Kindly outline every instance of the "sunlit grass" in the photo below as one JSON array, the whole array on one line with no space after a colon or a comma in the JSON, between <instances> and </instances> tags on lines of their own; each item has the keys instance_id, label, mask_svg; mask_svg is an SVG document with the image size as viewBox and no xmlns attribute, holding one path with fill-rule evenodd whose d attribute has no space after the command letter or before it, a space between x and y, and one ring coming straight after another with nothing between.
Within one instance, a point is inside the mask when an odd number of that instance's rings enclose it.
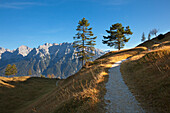
<instances>
[{"instance_id":1,"label":"sunlit grass","mask_svg":"<svg viewBox=\"0 0 170 113\"><path fill-rule=\"evenodd\" d=\"M5 82L12 82L13 81L14 82L25 81L30 78L29 76L25 76L23 77L13 77L9 78L5 77L0 77L0 87L3 87L14 88L15 86Z\"/></svg>"},{"instance_id":2,"label":"sunlit grass","mask_svg":"<svg viewBox=\"0 0 170 113\"><path fill-rule=\"evenodd\" d=\"M29 84L30 78L22 82L24 83L22 87L19 87L17 84L9 82L7 83L15 86L15 88L10 88L13 89L19 89L15 91L14 92L23 90L24 92L21 94L27 94L24 99L20 102L17 103L22 104L24 101L24 106L19 106L12 110L17 112L18 113L30 113L34 112L41 113L47 113L52 112L56 113L75 112L82 112L80 113L89 112L97 112L95 113L105 112L104 106L105 106L104 100L104 96L106 92L105 85L108 79L108 69L116 62L127 58L135 55L146 49L144 48L132 48L134 49L110 52L99 58L93 62L90 62L88 68L82 68L80 71L64 80L60 80L58 83L57 87L53 86L49 87L51 84L55 85L54 81L52 80L50 84L49 78L43 85L41 81L37 80L39 79L32 80L33 84ZM30 98L31 96L35 96L33 97L35 98L29 99L33 101L26 102L26 100ZM12 99L12 103L16 101L17 101L18 96L16 99ZM6 93L10 93L10 89L9 91L8 89ZM14 96L15 97L17 96L17 92ZM31 86L34 89L30 89ZM33 92L37 90L39 92ZM46 80L44 77L44 81ZM25 85L27 84L28 86ZM39 93L41 92L42 94Z\"/></svg>"},{"instance_id":3,"label":"sunlit grass","mask_svg":"<svg viewBox=\"0 0 170 113\"><path fill-rule=\"evenodd\" d=\"M151 112L160 113L168 113L170 110L169 98L170 90L169 88L170 84L170 46L161 46L156 49L149 51L142 52L142 53L133 57L129 60L124 62L121 66L121 72L123 73L123 77L125 81L131 90L135 94L137 99L141 102L144 107Z\"/></svg>"},{"instance_id":4,"label":"sunlit grass","mask_svg":"<svg viewBox=\"0 0 170 113\"><path fill-rule=\"evenodd\" d=\"M36 112L44 113L51 112L57 113L74 112L82 112L80 113L89 112L97 112L95 113L105 112L104 105L105 105L104 100L104 96L106 92L105 85L108 79L108 69L116 62L129 57L137 54L146 49L140 48L134 48L130 50L123 50L114 52L110 52L99 58L93 62L90 62L88 68L82 68L80 71L64 80L59 80L57 88L50 93L44 98L40 100L26 108L23 112L27 112L30 113L34 110L36 110Z\"/></svg>"}]
</instances>

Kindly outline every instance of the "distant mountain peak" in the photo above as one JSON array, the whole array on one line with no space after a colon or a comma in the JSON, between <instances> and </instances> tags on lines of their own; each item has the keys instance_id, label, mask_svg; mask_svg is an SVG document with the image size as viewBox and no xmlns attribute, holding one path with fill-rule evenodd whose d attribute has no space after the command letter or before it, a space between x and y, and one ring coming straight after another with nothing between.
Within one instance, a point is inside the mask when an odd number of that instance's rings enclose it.
<instances>
[{"instance_id":1,"label":"distant mountain peak","mask_svg":"<svg viewBox=\"0 0 170 113\"><path fill-rule=\"evenodd\" d=\"M18 48L29 48L27 46L23 45L22 45Z\"/></svg>"},{"instance_id":2,"label":"distant mountain peak","mask_svg":"<svg viewBox=\"0 0 170 113\"><path fill-rule=\"evenodd\" d=\"M46 46L52 46L54 44L48 43L43 44Z\"/></svg>"},{"instance_id":3,"label":"distant mountain peak","mask_svg":"<svg viewBox=\"0 0 170 113\"><path fill-rule=\"evenodd\" d=\"M6 52L6 51L11 52L11 50L0 47L0 58L1 60L1 55Z\"/></svg>"},{"instance_id":4,"label":"distant mountain peak","mask_svg":"<svg viewBox=\"0 0 170 113\"><path fill-rule=\"evenodd\" d=\"M3 51L5 51L7 49L0 47L0 52Z\"/></svg>"},{"instance_id":5,"label":"distant mountain peak","mask_svg":"<svg viewBox=\"0 0 170 113\"><path fill-rule=\"evenodd\" d=\"M9 50L2 48L0 48L0 75L3 75L4 73L5 68L7 64L16 64L18 71L18 75L28 75L28 70L31 69L33 74L38 75L44 74L45 75L49 74L53 74L61 78L66 78L71 75L78 71L81 67L81 62L78 58L76 54L73 53L78 50L73 47L73 43L64 42L59 44L55 43L51 44L52 43L46 43L42 45L41 45L37 48L30 48L24 45L21 46L14 50ZM93 60L106 53L98 49L95 49L94 53L95 55L93 58Z\"/></svg>"},{"instance_id":6,"label":"distant mountain peak","mask_svg":"<svg viewBox=\"0 0 170 113\"><path fill-rule=\"evenodd\" d=\"M20 46L18 49L17 47L18 54L20 54L24 56L27 56L32 49L33 48L30 48L24 45Z\"/></svg>"},{"instance_id":7,"label":"distant mountain peak","mask_svg":"<svg viewBox=\"0 0 170 113\"><path fill-rule=\"evenodd\" d=\"M60 44L54 43L52 44L54 45L58 45Z\"/></svg>"}]
</instances>

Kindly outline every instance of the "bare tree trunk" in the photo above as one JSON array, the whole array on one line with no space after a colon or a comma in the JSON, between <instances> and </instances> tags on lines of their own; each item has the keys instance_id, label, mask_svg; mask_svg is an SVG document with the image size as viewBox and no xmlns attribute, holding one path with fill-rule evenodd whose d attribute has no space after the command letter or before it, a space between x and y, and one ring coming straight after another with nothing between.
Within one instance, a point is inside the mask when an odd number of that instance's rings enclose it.
<instances>
[{"instance_id":1,"label":"bare tree trunk","mask_svg":"<svg viewBox=\"0 0 170 113\"><path fill-rule=\"evenodd\" d=\"M84 56L85 52L84 47L84 37L82 37L83 43L83 50L82 63L82 67L84 64ZM85 32L85 30L83 26L83 35ZM85 35L84 34L84 36L85 36Z\"/></svg>"},{"instance_id":2,"label":"bare tree trunk","mask_svg":"<svg viewBox=\"0 0 170 113\"><path fill-rule=\"evenodd\" d=\"M120 38L117 39L119 39L118 42L118 50L120 50Z\"/></svg>"},{"instance_id":3,"label":"bare tree trunk","mask_svg":"<svg viewBox=\"0 0 170 113\"><path fill-rule=\"evenodd\" d=\"M85 52L84 48L83 48L83 52L82 61L82 67L84 64L84 52ZM84 39L83 41L83 47L84 47Z\"/></svg>"}]
</instances>

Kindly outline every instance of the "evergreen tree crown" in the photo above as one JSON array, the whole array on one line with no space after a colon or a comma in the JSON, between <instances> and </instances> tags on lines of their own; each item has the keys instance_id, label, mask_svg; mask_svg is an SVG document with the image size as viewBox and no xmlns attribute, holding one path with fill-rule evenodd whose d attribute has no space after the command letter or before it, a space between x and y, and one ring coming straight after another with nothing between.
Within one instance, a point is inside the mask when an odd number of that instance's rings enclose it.
<instances>
[{"instance_id":1,"label":"evergreen tree crown","mask_svg":"<svg viewBox=\"0 0 170 113\"><path fill-rule=\"evenodd\" d=\"M88 28L90 24L89 22L88 24L88 19L87 21L84 17L83 19L79 21L76 31L77 30L78 32L75 37L72 38L76 40L73 42L74 46L72 47L77 48L77 52L74 53L77 54L80 58L82 61L82 66L84 63L84 61L86 61L92 58L93 55L94 57L94 55L93 51L95 50L94 45L96 45L95 43L95 39L98 37L93 37L94 35L92 31L92 27Z\"/></svg>"},{"instance_id":2,"label":"evergreen tree crown","mask_svg":"<svg viewBox=\"0 0 170 113\"><path fill-rule=\"evenodd\" d=\"M111 47L113 46L117 49L119 50L124 47L125 43L129 41L130 38L126 38L126 35L131 35L133 34L130 29L128 25L126 28L123 27L121 23L117 23L113 25L110 27L110 30L106 30L107 34L108 33L110 34L107 36L102 36L104 37L103 44L108 44L106 45Z\"/></svg>"}]
</instances>

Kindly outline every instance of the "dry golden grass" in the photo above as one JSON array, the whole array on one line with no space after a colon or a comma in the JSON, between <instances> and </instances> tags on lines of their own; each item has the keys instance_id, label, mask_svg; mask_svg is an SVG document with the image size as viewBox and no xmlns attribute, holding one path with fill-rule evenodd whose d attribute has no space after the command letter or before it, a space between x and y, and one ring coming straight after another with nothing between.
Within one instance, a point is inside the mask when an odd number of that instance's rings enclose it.
<instances>
[{"instance_id":1,"label":"dry golden grass","mask_svg":"<svg viewBox=\"0 0 170 113\"><path fill-rule=\"evenodd\" d=\"M31 77L29 76L24 76L20 77L9 77L11 78L4 77L0 77L0 80L2 80L6 82L15 81L13 82L21 81L25 81Z\"/></svg>"},{"instance_id":2,"label":"dry golden grass","mask_svg":"<svg viewBox=\"0 0 170 113\"><path fill-rule=\"evenodd\" d=\"M64 80L59 80L57 88L55 85L56 80L52 79L38 78L20 77L8 78L0 78L1 83L0 90L0 104L1 112L6 113L49 113L65 113L70 112L68 113L83 112L81 113L88 112L105 112L104 105L104 96L106 92L105 85L108 79L108 69L116 62L134 55L138 54L147 48L132 48L134 49L110 52L101 57L93 62L89 63L88 68L82 68L79 72L72 76Z\"/></svg>"},{"instance_id":3,"label":"dry golden grass","mask_svg":"<svg viewBox=\"0 0 170 113\"><path fill-rule=\"evenodd\" d=\"M55 84L57 80L55 79L36 78L24 77L11 77L13 78L0 77L0 113L14 113L14 112L18 113L19 110L24 109L25 109L25 107L33 103L44 96L49 92L55 88L56 87Z\"/></svg>"},{"instance_id":4,"label":"dry golden grass","mask_svg":"<svg viewBox=\"0 0 170 113\"><path fill-rule=\"evenodd\" d=\"M104 106L105 106L104 100L104 96L106 92L105 85L108 79L108 69L116 62L133 56L129 62L124 63L121 69L128 76L124 76L125 79L132 91L137 95L139 94L140 98L137 96L137 99L141 100L140 102L145 103L141 101L146 99L150 102L142 105L155 105L152 103L156 102L159 108L162 108L162 106L166 106L165 104L170 105L166 101L168 94L166 89L169 83L168 75L167 70L169 71L169 56L168 59L168 63L164 60L168 58L164 55L167 54L169 42L166 42L162 44L153 45L155 43L147 41L141 45L142 47L138 47L131 49L110 52L104 55L93 62L88 63L87 68L83 67L79 72L71 76L64 80L59 80L57 88L55 85L56 80L39 78L28 78L22 79L23 81L15 79L11 80L4 80L4 78L0 78L0 98L0 108L4 108L0 112L7 113L13 113L11 112L20 113L74 113L76 112L85 113L89 112L94 113L101 113L105 112ZM161 41L169 41L169 35L166 35L166 38ZM160 101L162 105L158 104L159 101L161 96L166 97ZM147 48L157 49L149 52L148 53ZM134 75L138 74L140 76L130 76L130 74ZM155 83L162 84L160 85L155 85ZM159 54L156 57L154 53ZM146 94L148 98L142 95ZM165 111L170 109L166 107ZM154 60L160 58L158 57L163 56L158 60ZM140 86L140 84L144 84L144 86ZM146 74L143 77L142 73ZM153 83L149 81L154 80ZM153 95L160 95L157 97ZM153 57L152 61L149 60ZM152 64L154 61L157 63ZM160 52L162 48L163 52ZM153 71L147 71L151 69ZM155 76L149 76L153 74ZM161 94L160 92L160 88L161 88ZM161 87L158 86L164 85ZM161 72L161 76L159 75ZM136 90L132 90L134 88Z\"/></svg>"},{"instance_id":5,"label":"dry golden grass","mask_svg":"<svg viewBox=\"0 0 170 113\"><path fill-rule=\"evenodd\" d=\"M162 42L161 44L155 44L151 46L152 51L154 49L160 49L158 48L162 49L170 46L170 41L164 41L166 42Z\"/></svg>"},{"instance_id":6,"label":"dry golden grass","mask_svg":"<svg viewBox=\"0 0 170 113\"><path fill-rule=\"evenodd\" d=\"M93 62L89 63L89 64L88 68L82 68L80 71L64 80L60 80L57 87L52 91L45 96L33 103L28 106L24 109L21 110L17 113L35 113L33 112L40 113L72 113L79 112L83 113L88 112L94 112L98 113L105 112L104 105L104 96L106 92L105 85L108 79L108 69L116 62L129 57L140 53L140 52L145 50L147 48L132 48L134 49L127 50L123 50L114 52L110 52L104 55Z\"/></svg>"},{"instance_id":7,"label":"dry golden grass","mask_svg":"<svg viewBox=\"0 0 170 113\"><path fill-rule=\"evenodd\" d=\"M165 37L164 38L160 40L156 38L156 37L150 40L148 40L138 45L137 47L147 47L149 49L157 49L157 46L159 49L159 47L167 45L167 46L170 45L169 40L170 42L170 32L169 32L164 35ZM162 44L159 44L160 42ZM157 42L158 44L156 44Z\"/></svg>"},{"instance_id":8,"label":"dry golden grass","mask_svg":"<svg viewBox=\"0 0 170 113\"><path fill-rule=\"evenodd\" d=\"M21 81L25 81L29 78L31 77L29 76L25 76L23 77L13 77L9 78L5 77L0 77L0 87L4 87L3 86L10 88L14 88L16 86L6 83L7 82L12 82L10 81L16 82Z\"/></svg>"},{"instance_id":9,"label":"dry golden grass","mask_svg":"<svg viewBox=\"0 0 170 113\"><path fill-rule=\"evenodd\" d=\"M149 51L142 52L142 53L133 57L129 60L124 62L121 66L121 71L123 75L123 77L126 83L130 89L134 94L139 102L143 104L141 105L149 111L149 112L162 113L169 113L170 109L170 46L162 46L157 49Z\"/></svg>"}]
</instances>

